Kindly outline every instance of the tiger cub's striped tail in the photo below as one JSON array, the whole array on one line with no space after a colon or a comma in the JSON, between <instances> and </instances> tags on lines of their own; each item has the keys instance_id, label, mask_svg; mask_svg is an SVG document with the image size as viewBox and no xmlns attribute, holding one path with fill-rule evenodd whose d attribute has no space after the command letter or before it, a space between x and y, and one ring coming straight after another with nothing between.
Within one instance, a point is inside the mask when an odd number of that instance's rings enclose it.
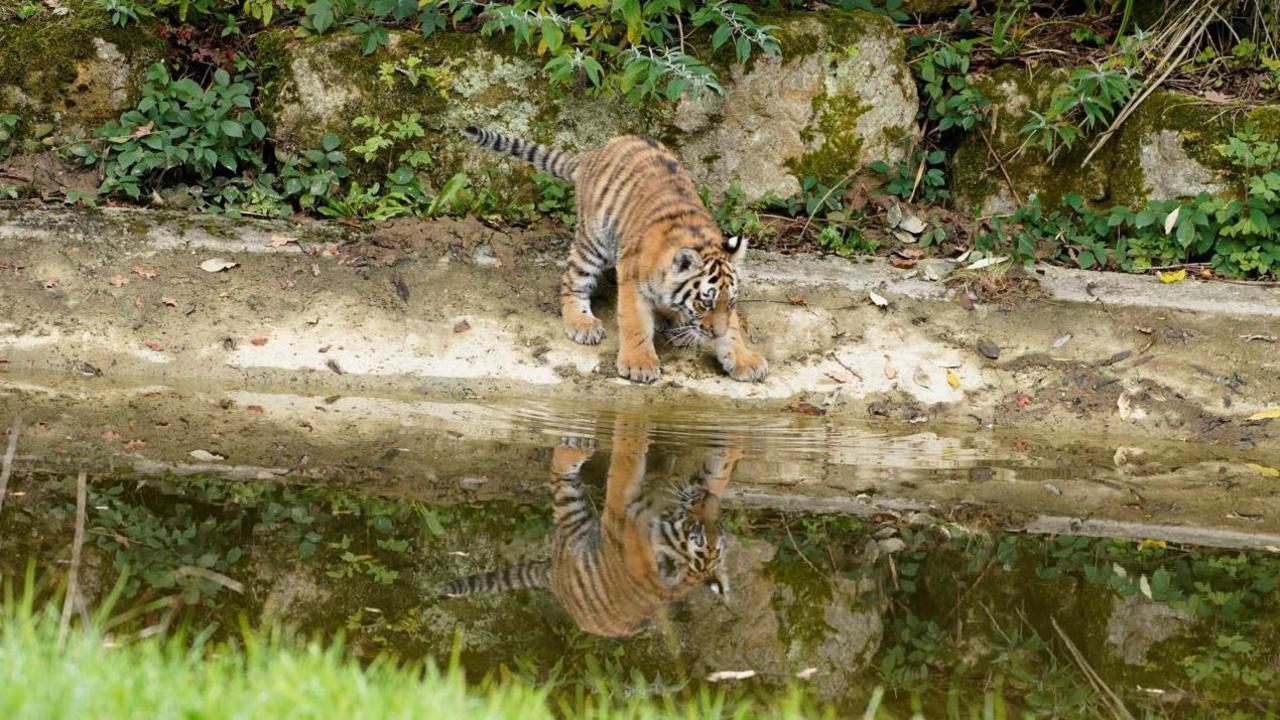
<instances>
[{"instance_id":1,"label":"tiger cub's striped tail","mask_svg":"<svg viewBox=\"0 0 1280 720\"><path fill-rule=\"evenodd\" d=\"M458 578L444 585L440 592L442 597L457 598L479 593L499 593L530 588L548 588L550 580L550 561L531 561L490 572Z\"/></svg>"},{"instance_id":2,"label":"tiger cub's striped tail","mask_svg":"<svg viewBox=\"0 0 1280 720\"><path fill-rule=\"evenodd\" d=\"M468 125L463 132L470 140L485 148L517 157L528 162L540 171L549 173L563 180L573 182L579 162L577 158L569 154L538 143L509 136Z\"/></svg>"}]
</instances>

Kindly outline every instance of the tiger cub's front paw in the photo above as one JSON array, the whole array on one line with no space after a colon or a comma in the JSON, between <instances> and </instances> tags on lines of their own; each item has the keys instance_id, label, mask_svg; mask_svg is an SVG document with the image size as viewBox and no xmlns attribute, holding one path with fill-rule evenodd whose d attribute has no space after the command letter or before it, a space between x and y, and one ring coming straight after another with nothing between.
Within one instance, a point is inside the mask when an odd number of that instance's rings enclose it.
<instances>
[{"instance_id":1,"label":"tiger cub's front paw","mask_svg":"<svg viewBox=\"0 0 1280 720\"><path fill-rule=\"evenodd\" d=\"M563 438L553 451L552 464L553 471L560 475L570 475L576 473L591 456L594 450L594 441L588 438Z\"/></svg>"},{"instance_id":2,"label":"tiger cub's front paw","mask_svg":"<svg viewBox=\"0 0 1280 720\"><path fill-rule=\"evenodd\" d=\"M722 358L722 365L732 379L742 382L759 382L766 378L769 372L769 363L761 354L746 350L742 350Z\"/></svg>"},{"instance_id":3,"label":"tiger cub's front paw","mask_svg":"<svg viewBox=\"0 0 1280 720\"><path fill-rule=\"evenodd\" d=\"M652 383L660 377L660 368L658 358L654 349L640 350L629 353L620 353L617 360L617 371L619 376L638 383Z\"/></svg>"},{"instance_id":4,"label":"tiger cub's front paw","mask_svg":"<svg viewBox=\"0 0 1280 720\"><path fill-rule=\"evenodd\" d=\"M604 337L605 331L602 321L591 315L584 315L576 317L564 319L564 326L567 336L575 342L588 345L595 345L600 343Z\"/></svg>"}]
</instances>

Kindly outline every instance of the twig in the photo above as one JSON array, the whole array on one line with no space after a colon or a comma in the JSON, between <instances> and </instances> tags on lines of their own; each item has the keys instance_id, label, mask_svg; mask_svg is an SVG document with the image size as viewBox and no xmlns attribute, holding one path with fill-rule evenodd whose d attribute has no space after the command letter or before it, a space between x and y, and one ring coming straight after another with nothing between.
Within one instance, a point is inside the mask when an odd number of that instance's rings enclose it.
<instances>
[{"instance_id":1,"label":"twig","mask_svg":"<svg viewBox=\"0 0 1280 720\"><path fill-rule=\"evenodd\" d=\"M801 230L801 236L804 236L818 211L822 209L829 197L838 189L853 178L857 171L855 170L847 175L838 182L833 185L822 197L812 213L810 213Z\"/></svg>"},{"instance_id":2,"label":"twig","mask_svg":"<svg viewBox=\"0 0 1280 720\"><path fill-rule=\"evenodd\" d=\"M68 575L66 594L64 598L59 632L58 647L64 647L70 621L71 614L78 592L78 574L80 566L86 513L86 488L87 472L82 469L77 478L77 501L76 522L70 569Z\"/></svg>"},{"instance_id":3,"label":"twig","mask_svg":"<svg viewBox=\"0 0 1280 720\"><path fill-rule=\"evenodd\" d=\"M1134 716L1129 712L1123 702L1091 667L1083 655L1057 622L1056 617L1051 617L1052 625L1067 648L1069 652L1096 691L1101 694L1111 707L1112 712L1122 720L1135 720Z\"/></svg>"},{"instance_id":4,"label":"twig","mask_svg":"<svg viewBox=\"0 0 1280 720\"><path fill-rule=\"evenodd\" d=\"M1091 159L1109 140L1126 120L1133 115L1145 100L1154 93L1175 70L1183 64L1195 47L1192 37L1203 32L1212 17L1216 14L1211 6L1206 6L1199 14L1186 21L1180 30L1170 32L1176 36L1168 41L1168 49L1154 67L1154 69L1164 68L1162 73L1152 81L1117 114L1108 127L1098 138L1080 165L1087 165ZM1191 16L1196 11L1188 10L1185 15Z\"/></svg>"},{"instance_id":5,"label":"twig","mask_svg":"<svg viewBox=\"0 0 1280 720\"><path fill-rule=\"evenodd\" d=\"M0 466L0 512L2 512L3 505L7 490L7 486L12 470L12 465L16 452L17 442L21 427L21 415L17 414L11 424L7 448Z\"/></svg>"},{"instance_id":6,"label":"twig","mask_svg":"<svg viewBox=\"0 0 1280 720\"><path fill-rule=\"evenodd\" d=\"M984 141L988 148L990 154L995 161L1003 176L1011 192L1014 202L1021 207L1022 201L1018 192L1004 163L999 154L995 149L989 137L981 125L976 125Z\"/></svg>"}]
</instances>

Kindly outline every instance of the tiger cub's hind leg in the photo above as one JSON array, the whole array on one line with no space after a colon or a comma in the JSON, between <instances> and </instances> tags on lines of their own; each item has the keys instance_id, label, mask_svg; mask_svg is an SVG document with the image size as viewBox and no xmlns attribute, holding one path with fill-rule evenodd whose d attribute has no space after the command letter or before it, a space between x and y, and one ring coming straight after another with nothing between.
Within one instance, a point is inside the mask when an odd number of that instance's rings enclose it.
<instances>
[{"instance_id":1,"label":"tiger cub's hind leg","mask_svg":"<svg viewBox=\"0 0 1280 720\"><path fill-rule=\"evenodd\" d=\"M596 243L591 242L581 220L579 220L568 256L568 267L562 278L560 294L561 314L567 336L578 343L592 345L600 343L605 333L603 322L592 314L590 301L591 296L598 284L600 277L606 269L606 260L599 251Z\"/></svg>"}]
</instances>

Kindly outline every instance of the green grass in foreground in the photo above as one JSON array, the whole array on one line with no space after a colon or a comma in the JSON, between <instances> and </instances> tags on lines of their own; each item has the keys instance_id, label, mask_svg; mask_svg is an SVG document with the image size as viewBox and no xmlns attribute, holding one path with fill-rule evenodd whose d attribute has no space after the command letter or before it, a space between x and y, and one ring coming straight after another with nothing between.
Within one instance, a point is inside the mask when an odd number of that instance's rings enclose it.
<instances>
[{"instance_id":1,"label":"green grass in foreground","mask_svg":"<svg viewBox=\"0 0 1280 720\"><path fill-rule=\"evenodd\" d=\"M642 698L612 703L588 694L568 707L553 708L545 691L516 681L495 681L469 686L460 671L438 669L434 664L356 663L338 642L304 642L281 632L259 633L245 629L237 642L210 643L197 634L180 632L161 638L113 637L94 628L72 627L59 647L59 615L53 604L37 608L28 600L14 600L10 587L0 612L0 718L7 720L146 718L220 719L225 718L435 718L538 719L569 715L596 718L811 718L800 693L787 693L771 708L740 706L731 708L717 695L709 692L696 702L681 705L663 704ZM97 627L107 627L99 617Z\"/></svg>"}]
</instances>

